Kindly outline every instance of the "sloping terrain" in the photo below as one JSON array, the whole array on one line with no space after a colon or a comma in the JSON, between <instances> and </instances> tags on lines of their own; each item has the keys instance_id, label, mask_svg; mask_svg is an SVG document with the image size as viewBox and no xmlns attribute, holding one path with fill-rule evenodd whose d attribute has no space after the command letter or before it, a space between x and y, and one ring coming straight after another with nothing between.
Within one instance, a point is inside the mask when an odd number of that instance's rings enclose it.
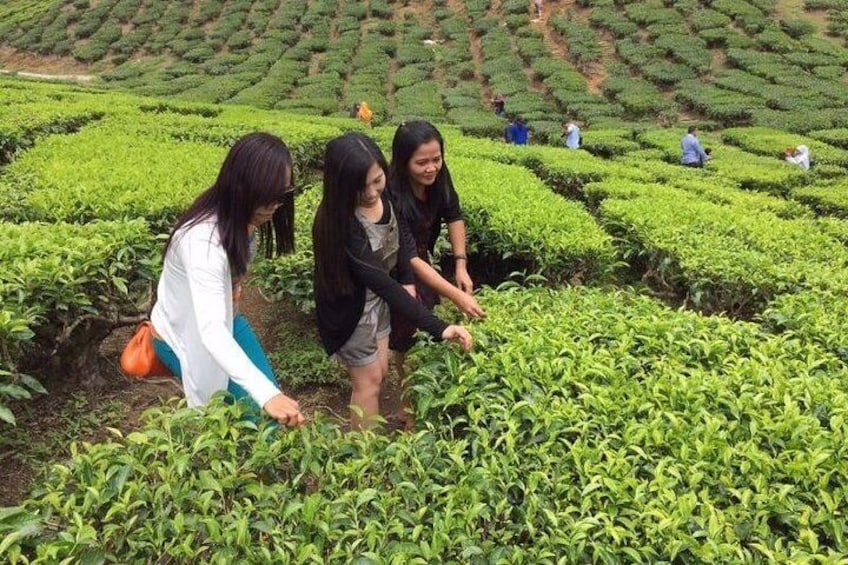
<instances>
[{"instance_id":1,"label":"sloping terrain","mask_svg":"<svg viewBox=\"0 0 848 565\"><path fill-rule=\"evenodd\" d=\"M194 101L229 102L324 115L344 115L352 104L365 99L375 110L378 121L398 121L413 116L459 124L469 132L497 135L503 125L489 113L489 98L497 92L506 95L508 112L523 115L542 138L559 138L558 122L566 116L594 126L635 122L675 123L682 119L726 125L758 125L800 131L848 126L846 77L848 25L844 0L736 0L694 1L559 0L546 2L543 18L534 20L530 3L523 0L424 1L278 0L11 0L0 7L0 65L12 69L33 71L32 55L65 62L75 71L58 74L98 74L106 85L147 95L172 96Z\"/></svg>"}]
</instances>

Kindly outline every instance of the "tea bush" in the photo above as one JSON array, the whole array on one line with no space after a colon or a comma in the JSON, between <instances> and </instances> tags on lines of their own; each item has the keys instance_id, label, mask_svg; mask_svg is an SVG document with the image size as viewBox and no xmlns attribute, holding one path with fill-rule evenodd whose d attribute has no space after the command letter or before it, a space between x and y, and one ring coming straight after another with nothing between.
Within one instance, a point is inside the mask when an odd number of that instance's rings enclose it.
<instances>
[{"instance_id":1,"label":"tea bush","mask_svg":"<svg viewBox=\"0 0 848 565\"><path fill-rule=\"evenodd\" d=\"M205 412L171 408L149 412L145 429L97 445L74 447L71 462L55 465L49 480L25 506L4 513L5 547L14 560L24 551L38 562L91 559L142 563L151 559L326 562L520 561L539 562L558 557L574 561L737 561L819 559L844 551L844 502L833 479L846 473L841 451L846 431L845 368L836 357L789 337L770 336L754 325L670 310L645 297L582 288L564 291L539 289L490 292L481 297L490 317L474 329L484 351L467 355L430 347L416 349L413 379L420 432L400 435L346 434L322 418L294 432L239 418L242 409L217 402Z\"/></svg>"}]
</instances>

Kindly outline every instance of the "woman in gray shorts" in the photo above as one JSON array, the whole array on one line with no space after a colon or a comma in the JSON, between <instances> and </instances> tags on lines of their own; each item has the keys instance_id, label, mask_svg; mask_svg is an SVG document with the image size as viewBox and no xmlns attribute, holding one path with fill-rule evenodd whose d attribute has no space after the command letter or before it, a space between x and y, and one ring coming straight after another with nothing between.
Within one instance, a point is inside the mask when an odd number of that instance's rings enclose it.
<instances>
[{"instance_id":1,"label":"woman in gray shorts","mask_svg":"<svg viewBox=\"0 0 848 565\"><path fill-rule=\"evenodd\" d=\"M466 328L441 321L414 299L414 278L409 264L416 251L411 236L398 222L387 196L384 192L387 166L386 160L373 140L361 133L349 133L331 141L326 148L324 164L323 196L313 224L313 245L315 260L314 283L319 334L327 352L345 365L352 384L351 405L354 409L351 415L351 428L362 429L379 413L379 394L382 381L388 374L388 336L390 332L389 314L390 308L400 312L436 339L459 342L467 351L472 347L472 339ZM395 272L398 280L393 279L390 272Z\"/></svg>"}]
</instances>

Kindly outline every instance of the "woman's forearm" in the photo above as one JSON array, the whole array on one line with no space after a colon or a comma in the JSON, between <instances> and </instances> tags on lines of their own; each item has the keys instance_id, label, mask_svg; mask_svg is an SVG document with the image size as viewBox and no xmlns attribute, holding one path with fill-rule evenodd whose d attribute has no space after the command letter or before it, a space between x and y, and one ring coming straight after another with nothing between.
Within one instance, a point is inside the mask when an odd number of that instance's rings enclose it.
<instances>
[{"instance_id":1,"label":"woman's forearm","mask_svg":"<svg viewBox=\"0 0 848 565\"><path fill-rule=\"evenodd\" d=\"M459 220L447 224L448 236L454 256L462 256L466 255L466 228L463 220Z\"/></svg>"},{"instance_id":2,"label":"woman's forearm","mask_svg":"<svg viewBox=\"0 0 848 565\"><path fill-rule=\"evenodd\" d=\"M462 291L445 279L428 263L419 257L415 257L410 262L414 273L417 279L423 284L441 296L451 301L456 302L462 294Z\"/></svg>"}]
</instances>

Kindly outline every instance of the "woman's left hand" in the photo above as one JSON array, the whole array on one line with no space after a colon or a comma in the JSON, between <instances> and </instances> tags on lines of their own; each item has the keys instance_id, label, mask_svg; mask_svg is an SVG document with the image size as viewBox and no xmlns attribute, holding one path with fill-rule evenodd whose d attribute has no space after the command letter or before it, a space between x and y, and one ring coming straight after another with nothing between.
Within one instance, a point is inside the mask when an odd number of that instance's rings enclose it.
<instances>
[{"instance_id":1,"label":"woman's left hand","mask_svg":"<svg viewBox=\"0 0 848 565\"><path fill-rule=\"evenodd\" d=\"M456 286L465 293L469 295L473 293L473 282L464 266L458 266L455 272Z\"/></svg>"}]
</instances>

